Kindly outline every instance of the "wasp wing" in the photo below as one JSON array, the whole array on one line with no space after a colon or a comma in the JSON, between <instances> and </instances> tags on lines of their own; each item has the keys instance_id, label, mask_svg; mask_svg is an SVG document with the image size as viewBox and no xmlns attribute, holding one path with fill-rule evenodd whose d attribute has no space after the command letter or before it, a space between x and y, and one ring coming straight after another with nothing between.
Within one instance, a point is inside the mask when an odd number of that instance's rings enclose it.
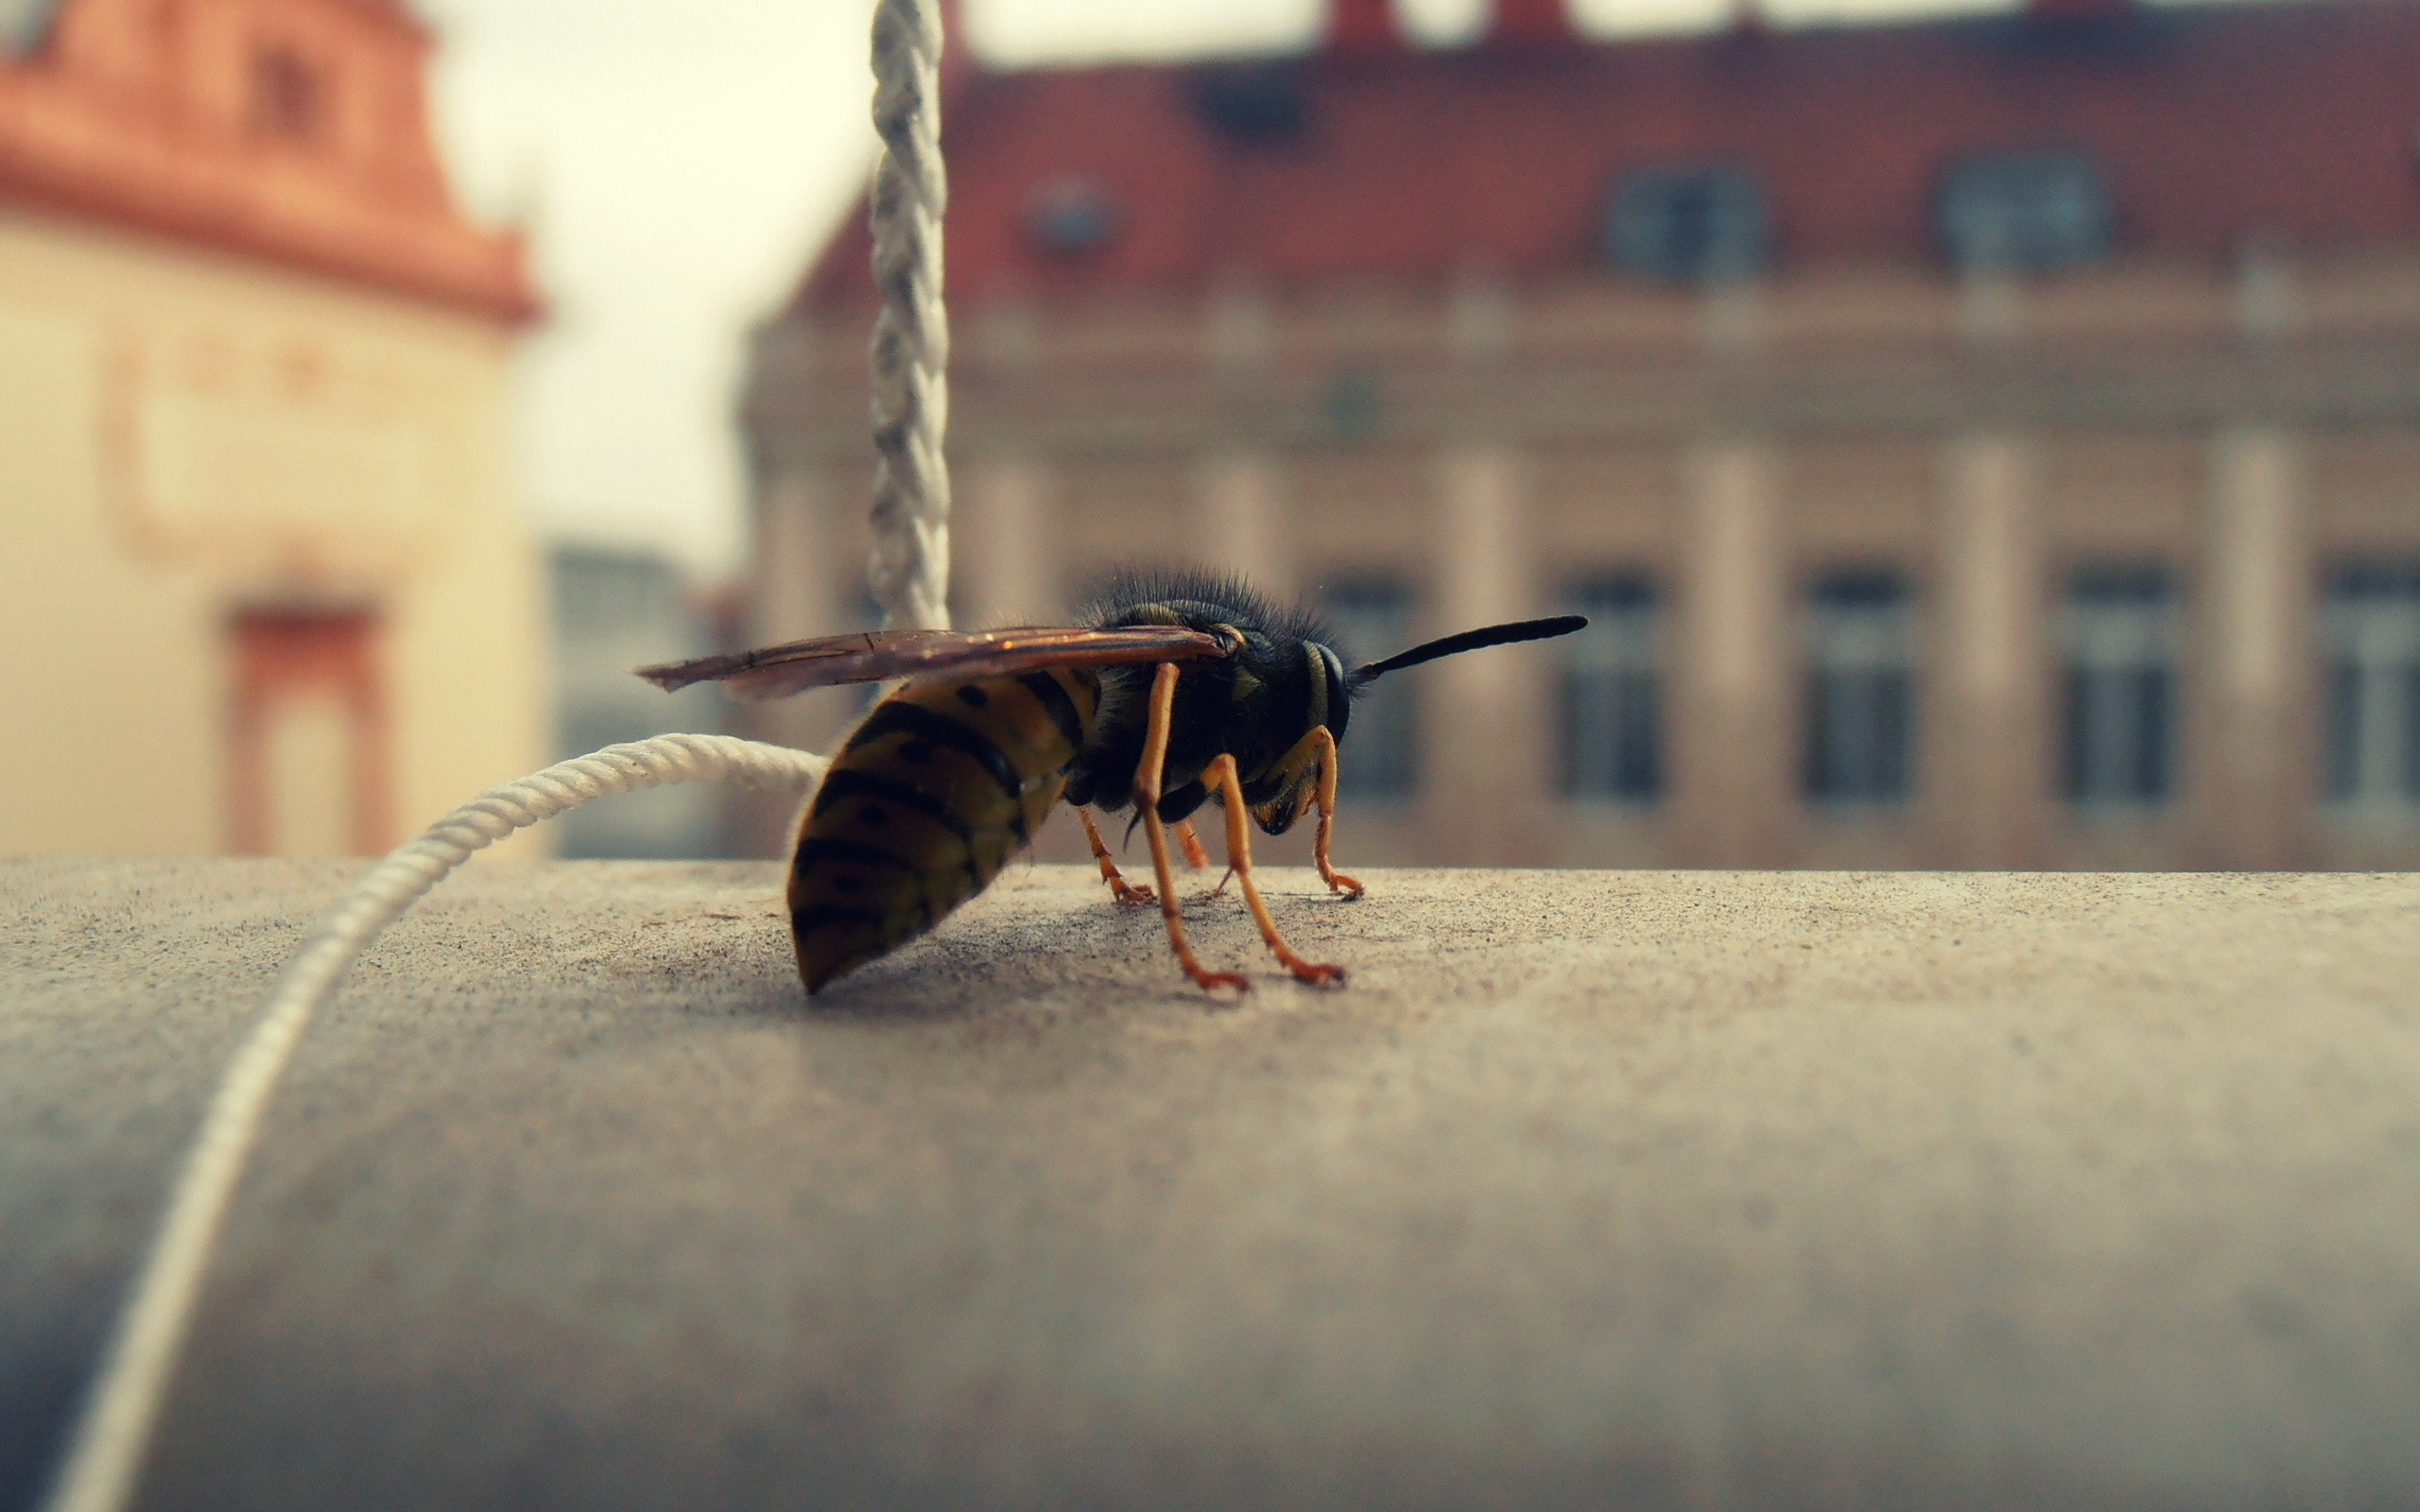
<instances>
[{"instance_id":1,"label":"wasp wing","mask_svg":"<svg viewBox=\"0 0 2420 1512\"><path fill-rule=\"evenodd\" d=\"M948 674L962 677L998 676L1054 665L1103 665L1178 661L1233 654L1228 643L1206 633L1176 627L1144 626L1099 628L1033 627L964 632L920 629L854 633L635 669L637 675L670 692L700 681L722 681L732 696L753 702L778 697L814 687Z\"/></svg>"}]
</instances>

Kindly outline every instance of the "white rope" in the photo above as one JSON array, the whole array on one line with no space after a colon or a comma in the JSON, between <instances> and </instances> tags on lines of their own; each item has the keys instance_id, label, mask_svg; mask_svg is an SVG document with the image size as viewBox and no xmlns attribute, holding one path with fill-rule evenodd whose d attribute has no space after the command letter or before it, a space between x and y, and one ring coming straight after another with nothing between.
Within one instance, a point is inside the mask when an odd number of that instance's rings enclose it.
<instances>
[{"instance_id":1,"label":"white rope","mask_svg":"<svg viewBox=\"0 0 2420 1512\"><path fill-rule=\"evenodd\" d=\"M871 343L872 420L877 455L872 510L874 539L869 572L871 589L892 627L947 628L951 491L943 445L947 423L949 332L942 289L942 220L948 192L941 145L940 61L943 31L938 0L878 0L873 25L873 121L883 145L871 193L872 264L881 304Z\"/></svg>"},{"instance_id":2,"label":"white rope","mask_svg":"<svg viewBox=\"0 0 2420 1512\"><path fill-rule=\"evenodd\" d=\"M265 1108L312 1016L379 932L473 854L509 834L603 796L654 785L717 780L804 790L820 780L828 763L821 756L727 736L675 734L605 748L495 788L462 807L370 868L346 898L323 915L285 971L258 1022L225 1074L172 1190L168 1210L116 1326L50 1498L48 1512L120 1512L133 1492L226 1212L260 1130Z\"/></svg>"}]
</instances>

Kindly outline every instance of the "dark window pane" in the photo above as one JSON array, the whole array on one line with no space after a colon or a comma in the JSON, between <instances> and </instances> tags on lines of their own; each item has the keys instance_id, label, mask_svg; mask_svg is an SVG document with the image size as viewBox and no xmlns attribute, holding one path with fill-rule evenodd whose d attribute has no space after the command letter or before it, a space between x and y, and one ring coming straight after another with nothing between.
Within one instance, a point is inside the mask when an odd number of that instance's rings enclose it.
<instances>
[{"instance_id":1,"label":"dark window pane","mask_svg":"<svg viewBox=\"0 0 2420 1512\"><path fill-rule=\"evenodd\" d=\"M1692 166L1648 169L1626 176L1616 188L1607 215L1605 239L1607 256L1617 267L1651 278L1680 283L1725 283L1750 278L1761 269L1766 260L1767 220L1763 193L1752 175L1734 167Z\"/></svg>"},{"instance_id":2,"label":"dark window pane","mask_svg":"<svg viewBox=\"0 0 2420 1512\"><path fill-rule=\"evenodd\" d=\"M1603 679L1574 668L1565 673L1562 704L1561 784L1565 793L1583 794L1595 790L1602 765L1598 755L1616 742L1617 701Z\"/></svg>"},{"instance_id":3,"label":"dark window pane","mask_svg":"<svg viewBox=\"0 0 2420 1512\"><path fill-rule=\"evenodd\" d=\"M2354 561L2339 565L2330 576L2330 599L2395 602L2420 597L2420 564L2389 559Z\"/></svg>"},{"instance_id":4,"label":"dark window pane","mask_svg":"<svg viewBox=\"0 0 2420 1512\"><path fill-rule=\"evenodd\" d=\"M1634 577L1588 586L1567 597L1567 609L1590 618L1590 627L1565 643L1561 764L1564 791L1574 796L1634 803L1653 801L1661 793L1663 782L1659 603L1651 584Z\"/></svg>"},{"instance_id":5,"label":"dark window pane","mask_svg":"<svg viewBox=\"0 0 2420 1512\"><path fill-rule=\"evenodd\" d=\"M2420 798L2420 563L2398 558L2341 562L2331 574L2322 623L2328 663L2324 771L2326 794L2331 800L2368 807L2408 806Z\"/></svg>"},{"instance_id":6,"label":"dark window pane","mask_svg":"<svg viewBox=\"0 0 2420 1512\"><path fill-rule=\"evenodd\" d=\"M2406 666L2402 679L2401 728L2398 732L2402 758L2402 795L2408 799L2420 798L2420 665Z\"/></svg>"},{"instance_id":7,"label":"dark window pane","mask_svg":"<svg viewBox=\"0 0 2420 1512\"><path fill-rule=\"evenodd\" d=\"M1416 736L1419 715L1418 679L1397 676L1378 681L1354 703L1340 750L1339 794L1370 801L1407 799L1416 788ZM1374 581L1340 585L1322 595L1322 609L1334 625L1349 665L1377 660L1406 647L1414 639L1412 597L1407 588L1392 582Z\"/></svg>"},{"instance_id":8,"label":"dark window pane","mask_svg":"<svg viewBox=\"0 0 2420 1512\"><path fill-rule=\"evenodd\" d=\"M1905 672L1876 676L1875 726L1877 738L1872 790L1868 796L1878 800L1898 800L1909 795L1910 756L1912 745L1911 678Z\"/></svg>"},{"instance_id":9,"label":"dark window pane","mask_svg":"<svg viewBox=\"0 0 2420 1512\"><path fill-rule=\"evenodd\" d=\"M1810 680L1807 700L1806 787L1810 797L1838 801L1888 802L1905 798L1908 789L1910 688L1909 676L1898 671L1862 671L1815 675Z\"/></svg>"},{"instance_id":10,"label":"dark window pane","mask_svg":"<svg viewBox=\"0 0 2420 1512\"><path fill-rule=\"evenodd\" d=\"M1659 679L1651 672L1576 668L1566 676L1564 697L1564 788L1576 795L1632 801L1651 800L1660 794L1662 782Z\"/></svg>"},{"instance_id":11,"label":"dark window pane","mask_svg":"<svg viewBox=\"0 0 2420 1512\"><path fill-rule=\"evenodd\" d=\"M2068 666L2061 677L2061 770L2062 793L2072 802L2082 802L2087 796L2085 740L2087 726L2085 710L2089 700L2088 686L2090 675L2079 666Z\"/></svg>"},{"instance_id":12,"label":"dark window pane","mask_svg":"<svg viewBox=\"0 0 2420 1512\"><path fill-rule=\"evenodd\" d=\"M1309 102L1299 63L1289 60L1212 64L1198 68L1193 75L1193 101L1202 122L1220 141L1236 147L1267 146L1299 141L1308 125Z\"/></svg>"},{"instance_id":13,"label":"dark window pane","mask_svg":"<svg viewBox=\"0 0 2420 1512\"><path fill-rule=\"evenodd\" d=\"M2134 690L2137 708L2132 796L2150 801L2165 800L2172 790L2173 679L2165 669L2152 669L2135 675Z\"/></svg>"},{"instance_id":14,"label":"dark window pane","mask_svg":"<svg viewBox=\"0 0 2420 1512\"><path fill-rule=\"evenodd\" d=\"M1328 385L1320 404L1320 418L1334 438L1347 442L1366 439L1378 430L1386 416L1386 399L1375 373L1355 368L1339 373Z\"/></svg>"},{"instance_id":15,"label":"dark window pane","mask_svg":"<svg viewBox=\"0 0 2420 1512\"><path fill-rule=\"evenodd\" d=\"M2169 799L2176 788L2178 696L2174 657L2174 595L2166 573L2155 567L2119 565L2088 567L2072 577L2061 621L2066 655L2062 761L2065 789L2071 801L2096 809L2152 806Z\"/></svg>"},{"instance_id":16,"label":"dark window pane","mask_svg":"<svg viewBox=\"0 0 2420 1512\"><path fill-rule=\"evenodd\" d=\"M1939 231L1945 256L1960 268L2017 271L2049 271L2096 262L2109 250L2113 212L2099 169L2089 158L2072 151L1993 152L1958 163L1948 172L1938 202Z\"/></svg>"},{"instance_id":17,"label":"dark window pane","mask_svg":"<svg viewBox=\"0 0 2420 1512\"><path fill-rule=\"evenodd\" d=\"M2356 791L2360 675L2357 665L2342 660L2331 662L2326 669L2325 699L2324 792L2329 799L2339 800L2352 797Z\"/></svg>"},{"instance_id":18,"label":"dark window pane","mask_svg":"<svg viewBox=\"0 0 2420 1512\"><path fill-rule=\"evenodd\" d=\"M1819 672L1810 676L1805 699L1802 737L1802 778L1804 789L1809 797L1824 799L1836 797L1831 747L1827 737L1835 722L1832 679Z\"/></svg>"},{"instance_id":19,"label":"dark window pane","mask_svg":"<svg viewBox=\"0 0 2420 1512\"><path fill-rule=\"evenodd\" d=\"M1615 796L1633 801L1652 800L1660 796L1664 787L1661 681L1653 672L1624 673L1619 679L1623 694L1623 715L1617 725L1618 738L1614 774Z\"/></svg>"},{"instance_id":20,"label":"dark window pane","mask_svg":"<svg viewBox=\"0 0 2420 1512\"><path fill-rule=\"evenodd\" d=\"M1818 583L1809 595L1806 618L1808 667L1803 704L1802 783L1808 798L1827 802L1894 803L1907 798L1911 771L1913 654L1910 595L1903 579L1888 572L1859 571L1834 575Z\"/></svg>"},{"instance_id":21,"label":"dark window pane","mask_svg":"<svg viewBox=\"0 0 2420 1512\"><path fill-rule=\"evenodd\" d=\"M2100 564L2079 568L2070 580L2069 597L2072 602L2095 605L2131 605L2153 609L2166 608L2174 591L2173 580L2166 569L2155 565L2135 564Z\"/></svg>"},{"instance_id":22,"label":"dark window pane","mask_svg":"<svg viewBox=\"0 0 2420 1512\"><path fill-rule=\"evenodd\" d=\"M1117 207L1103 185L1088 179L1062 178L1047 180L1034 187L1028 196L1025 217L1027 232L1044 251L1072 258L1101 249L1114 237L1118 226Z\"/></svg>"}]
</instances>

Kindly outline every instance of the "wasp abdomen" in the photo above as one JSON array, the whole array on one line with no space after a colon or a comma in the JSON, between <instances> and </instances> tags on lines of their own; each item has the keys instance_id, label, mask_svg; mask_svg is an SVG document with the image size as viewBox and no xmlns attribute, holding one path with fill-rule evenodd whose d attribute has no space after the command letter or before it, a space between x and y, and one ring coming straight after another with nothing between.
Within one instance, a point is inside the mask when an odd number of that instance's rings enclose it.
<instances>
[{"instance_id":1,"label":"wasp abdomen","mask_svg":"<svg viewBox=\"0 0 2420 1512\"><path fill-rule=\"evenodd\" d=\"M1098 707L1098 681L1089 669L1059 667L1010 677L912 682L880 702L845 742L802 823L787 889L798 963L808 991L925 931L989 884L1044 820L1064 785L1063 769L1083 745Z\"/></svg>"}]
</instances>

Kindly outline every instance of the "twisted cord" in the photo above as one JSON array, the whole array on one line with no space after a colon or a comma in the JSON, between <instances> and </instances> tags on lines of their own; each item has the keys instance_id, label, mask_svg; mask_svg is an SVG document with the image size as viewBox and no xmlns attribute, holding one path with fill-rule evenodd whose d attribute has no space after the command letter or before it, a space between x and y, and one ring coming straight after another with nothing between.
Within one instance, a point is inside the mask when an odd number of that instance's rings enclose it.
<instances>
[{"instance_id":1,"label":"twisted cord","mask_svg":"<svg viewBox=\"0 0 2420 1512\"><path fill-rule=\"evenodd\" d=\"M891 627L947 628L951 491L943 447L947 422L949 331L943 300L942 219L948 193L941 145L940 60L943 30L937 0L878 0L873 26L873 122L883 146L871 194L872 265L881 302L872 339L872 421L877 455L872 509L875 541L868 569L872 590Z\"/></svg>"},{"instance_id":2,"label":"twisted cord","mask_svg":"<svg viewBox=\"0 0 2420 1512\"><path fill-rule=\"evenodd\" d=\"M173 1188L165 1216L118 1320L47 1505L49 1512L118 1512L131 1497L226 1212L259 1133L267 1105L312 1016L379 932L469 857L501 838L602 796L642 787L722 779L767 787L806 789L821 779L827 761L804 752L727 736L674 734L608 747L495 788L461 807L372 868L342 901L323 914L282 975L260 1018L221 1080Z\"/></svg>"}]
</instances>

